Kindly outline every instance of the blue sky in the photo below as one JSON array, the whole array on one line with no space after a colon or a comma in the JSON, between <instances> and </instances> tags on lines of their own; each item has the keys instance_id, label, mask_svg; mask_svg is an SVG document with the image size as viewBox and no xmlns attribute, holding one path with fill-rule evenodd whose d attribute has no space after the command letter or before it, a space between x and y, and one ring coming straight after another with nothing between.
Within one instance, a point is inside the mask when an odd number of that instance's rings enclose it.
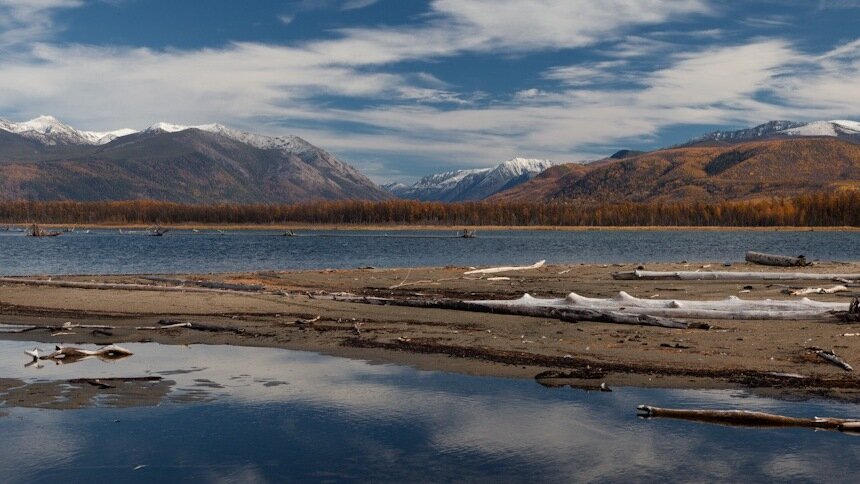
<instances>
[{"instance_id":1,"label":"blue sky","mask_svg":"<svg viewBox=\"0 0 860 484\"><path fill-rule=\"evenodd\" d=\"M143 128L161 120L187 125L214 122L268 134L296 134L339 155L378 181L405 180L447 169L487 166L515 156L548 158L560 162L596 159L621 148L648 149L677 143L708 130L755 125L773 119L859 119L860 107L860 1L769 0L765 1L656 0L315 0L278 1L270 0L0 0L0 117L18 121L49 113L81 129Z\"/></svg>"}]
</instances>

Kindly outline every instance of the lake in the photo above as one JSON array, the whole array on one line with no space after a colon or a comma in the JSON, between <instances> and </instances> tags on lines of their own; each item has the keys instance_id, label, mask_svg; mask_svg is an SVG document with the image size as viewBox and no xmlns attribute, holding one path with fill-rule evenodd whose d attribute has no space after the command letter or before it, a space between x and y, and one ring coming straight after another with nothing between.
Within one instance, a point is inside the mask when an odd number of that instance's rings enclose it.
<instances>
[{"instance_id":1,"label":"lake","mask_svg":"<svg viewBox=\"0 0 860 484\"><path fill-rule=\"evenodd\" d=\"M455 231L300 231L298 237L284 237L273 231L236 230L220 235L211 231L174 230L162 237L122 234L115 230L94 230L87 234L79 231L56 237L40 238L24 237L21 233L0 231L0 275L143 273L194 273L329 268L439 266L451 265L466 266L507 264L530 264L542 259L551 264L590 262L605 263L633 263L695 261L742 261L745 251L752 250L806 256L811 260L858 260L860 256L860 233L836 231L707 231L685 230L646 231L626 230L588 231L482 231L473 239L455 238Z\"/></svg>"},{"instance_id":2,"label":"lake","mask_svg":"<svg viewBox=\"0 0 860 484\"><path fill-rule=\"evenodd\" d=\"M841 433L800 429L747 429L664 419L642 419L635 416L638 403L681 408L738 408L801 416L859 417L860 406L820 400L793 402L764 398L742 391L705 391L616 388L610 393L543 387L530 380L463 376L278 349L207 346L126 345L135 355L112 363L93 359L65 365L24 366L28 358L23 352L37 343L0 341L0 361L6 377L34 387L78 377L161 376L167 382L150 398L125 400L111 397L111 390L92 390L95 396L73 402L76 409L35 408L4 398L0 427L0 472L3 482L241 482L328 481L423 482L434 481L571 482L759 481L764 480L854 482L853 470L860 464L860 449L855 438ZM70 395L62 394L43 406L51 407Z\"/></svg>"}]
</instances>

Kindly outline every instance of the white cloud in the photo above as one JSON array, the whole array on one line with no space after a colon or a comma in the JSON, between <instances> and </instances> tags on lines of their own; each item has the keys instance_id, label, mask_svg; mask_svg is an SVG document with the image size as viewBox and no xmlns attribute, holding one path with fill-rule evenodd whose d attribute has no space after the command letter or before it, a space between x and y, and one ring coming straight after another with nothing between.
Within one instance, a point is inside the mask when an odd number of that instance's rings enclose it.
<instances>
[{"instance_id":1,"label":"white cloud","mask_svg":"<svg viewBox=\"0 0 860 484\"><path fill-rule=\"evenodd\" d=\"M355 10L365 8L378 3L379 0L346 0L341 7L341 10Z\"/></svg>"},{"instance_id":2,"label":"white cloud","mask_svg":"<svg viewBox=\"0 0 860 484\"><path fill-rule=\"evenodd\" d=\"M278 16L278 20L284 25L288 25L293 22L295 16L286 14L281 14L283 15Z\"/></svg>"},{"instance_id":3,"label":"white cloud","mask_svg":"<svg viewBox=\"0 0 860 484\"><path fill-rule=\"evenodd\" d=\"M624 61L605 61L603 62L566 66L559 66L553 67L543 74L544 78L557 81L570 86L584 86L607 82L617 79L623 75L622 67L626 64Z\"/></svg>"},{"instance_id":4,"label":"white cloud","mask_svg":"<svg viewBox=\"0 0 860 484\"><path fill-rule=\"evenodd\" d=\"M43 39L52 34L56 27L53 20L53 14L56 10L74 8L82 5L82 0L0 0L0 46L6 46L18 44L36 39Z\"/></svg>"},{"instance_id":5,"label":"white cloud","mask_svg":"<svg viewBox=\"0 0 860 484\"><path fill-rule=\"evenodd\" d=\"M407 26L341 29L330 39L290 45L235 43L215 49L173 50L32 43L0 58L0 113L53 114L83 128L104 130L120 126L142 127L160 120L194 124L216 121L270 133L294 132L337 152L349 152L360 167L362 158L381 176L380 157L431 157L454 166L487 165L516 154L568 160L590 157L595 145L615 145L651 139L666 127L677 124L744 124L776 118L851 117L860 112L860 40L853 40L817 56L799 52L789 40L759 39L714 47L715 38L706 36L689 47L668 41L665 29L652 36L630 33L632 26L658 24L691 15L711 13L705 1L617 0L601 2L486 0L435 0L427 14ZM543 83L487 99L484 92L466 92L426 72L404 72L392 67L403 61L439 62L463 53L504 56L516 53L595 46L594 54L607 60L560 65L542 72L520 73ZM50 38L44 27L51 25L51 12L78 5L77 0L46 0L39 2L0 0L0 21L26 27L14 34L20 39L32 35ZM359 107L341 109L324 103L327 96L360 99ZM335 128L345 123L362 129Z\"/></svg>"}]
</instances>

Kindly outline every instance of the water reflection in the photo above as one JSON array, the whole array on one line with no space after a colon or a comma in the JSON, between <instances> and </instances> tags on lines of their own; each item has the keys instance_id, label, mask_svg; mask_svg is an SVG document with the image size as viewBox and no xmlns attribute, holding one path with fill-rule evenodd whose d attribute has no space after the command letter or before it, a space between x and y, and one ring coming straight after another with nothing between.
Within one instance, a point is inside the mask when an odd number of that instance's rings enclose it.
<instances>
[{"instance_id":1,"label":"water reflection","mask_svg":"<svg viewBox=\"0 0 860 484\"><path fill-rule=\"evenodd\" d=\"M860 456L852 438L830 432L811 432L801 429L739 429L668 420L641 420L636 417L636 405L643 403L668 407L740 408L801 416L826 415L847 417L860 414L858 406L825 401L785 402L725 391L652 390L617 388L611 393L542 387L531 381L453 375L282 350L210 346L127 345L136 355L114 363L86 360L70 366L22 367L32 343L5 342L0 345L0 361L8 377L31 384L84 377L157 376L173 382L158 406L120 409L96 399L95 408L61 411L21 408L5 402L9 415L0 418L5 452L0 452L0 474L18 482L59 478L84 479L235 481L331 480L420 481L459 480L564 481L673 480L818 480L821 461L837 461L845 470L860 463ZM205 395L202 401L182 395Z\"/></svg>"}]
</instances>

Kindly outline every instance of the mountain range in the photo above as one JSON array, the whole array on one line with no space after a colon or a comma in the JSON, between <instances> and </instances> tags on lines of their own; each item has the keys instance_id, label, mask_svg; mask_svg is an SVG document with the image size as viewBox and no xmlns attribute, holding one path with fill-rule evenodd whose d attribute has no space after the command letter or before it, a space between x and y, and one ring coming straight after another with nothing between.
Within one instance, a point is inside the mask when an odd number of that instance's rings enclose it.
<instances>
[{"instance_id":1,"label":"mountain range","mask_svg":"<svg viewBox=\"0 0 860 484\"><path fill-rule=\"evenodd\" d=\"M684 145L692 145L704 143L711 141L729 143L765 139L799 137L821 136L834 137L860 142L860 122L844 120L801 122L775 120L750 128L731 131L715 131L690 140Z\"/></svg>"},{"instance_id":2,"label":"mountain range","mask_svg":"<svg viewBox=\"0 0 860 484\"><path fill-rule=\"evenodd\" d=\"M680 201L702 201L707 202L789 196L822 191L860 190L860 123L851 120L805 122L775 121L747 129L709 133L678 146L620 157L612 157L586 164L569 164L551 168L528 182L493 196L490 200L511 202L538 201L565 201L583 203Z\"/></svg>"},{"instance_id":3,"label":"mountain range","mask_svg":"<svg viewBox=\"0 0 860 484\"><path fill-rule=\"evenodd\" d=\"M19 124L0 119L0 199L59 200L103 200L154 199L188 203L276 203L341 199L384 200L392 197L354 168L325 151L296 136L269 137L232 129L218 124L192 126L158 123L142 131L127 129L105 132L79 131L50 116L42 116Z\"/></svg>"},{"instance_id":4,"label":"mountain range","mask_svg":"<svg viewBox=\"0 0 860 484\"><path fill-rule=\"evenodd\" d=\"M435 201L454 202L482 200L499 192L512 188L529 180L553 165L552 161L536 159L514 158L488 168L450 171L426 176L412 185L392 184L383 187L399 198L427 201Z\"/></svg>"},{"instance_id":5,"label":"mountain range","mask_svg":"<svg viewBox=\"0 0 860 484\"><path fill-rule=\"evenodd\" d=\"M19 123L0 119L0 200L108 200L151 199L190 203L285 203L315 200L381 200L399 198L453 202L479 200L530 202L541 201L566 201L580 203L738 200L839 190L860 190L860 122L845 120L801 122L779 120L744 129L708 133L676 146L646 152L621 149L609 157L588 163L555 164L546 160L515 158L490 168L459 170L430 175L411 185L393 184L381 188L351 166L297 136L265 136L213 124L192 126L158 123L140 131L128 129L100 132L78 130L47 115Z\"/></svg>"}]
</instances>

